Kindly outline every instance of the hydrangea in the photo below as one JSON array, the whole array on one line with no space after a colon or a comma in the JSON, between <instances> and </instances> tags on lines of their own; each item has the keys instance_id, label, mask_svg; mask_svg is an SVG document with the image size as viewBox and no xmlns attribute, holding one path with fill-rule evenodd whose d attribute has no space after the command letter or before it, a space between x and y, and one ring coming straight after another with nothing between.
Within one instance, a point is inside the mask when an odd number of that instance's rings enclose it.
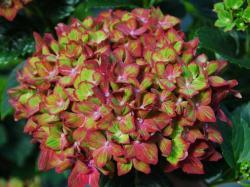
<instances>
[{"instance_id":1,"label":"hydrangea","mask_svg":"<svg viewBox=\"0 0 250 187\"><path fill-rule=\"evenodd\" d=\"M0 3L0 16L1 16L5 17L8 21L12 21L15 18L18 11L23 8L23 6L31 1L32 0L1 0Z\"/></svg>"},{"instance_id":2,"label":"hydrangea","mask_svg":"<svg viewBox=\"0 0 250 187\"><path fill-rule=\"evenodd\" d=\"M89 184L94 187L98 185L100 173L111 176L118 174L120 176L136 170L148 174L152 165L157 165L167 173L179 168L189 174L204 174L203 162L220 160L222 155L216 150L216 146L224 140L217 128L216 117L223 121L231 123L220 108L221 101L230 93L240 98L239 93L233 89L237 84L236 80L226 80L218 76L227 63L222 60L208 60L205 54L196 55L196 50L199 42L197 38L186 42L184 33L178 29L180 20L170 15L163 15L159 9L153 8L149 10L138 8L130 12L119 10L102 12L96 18L88 17L81 21L74 18L69 26L61 23L56 26L57 40L50 34L45 34L43 39L35 32L36 52L26 62L22 70L18 75L19 86L9 90L10 102L15 109L15 119L28 119L24 131L33 136L33 141L40 143L39 169L46 170L54 168L58 173L72 167L68 182L70 187L82 186Z\"/></svg>"}]
</instances>

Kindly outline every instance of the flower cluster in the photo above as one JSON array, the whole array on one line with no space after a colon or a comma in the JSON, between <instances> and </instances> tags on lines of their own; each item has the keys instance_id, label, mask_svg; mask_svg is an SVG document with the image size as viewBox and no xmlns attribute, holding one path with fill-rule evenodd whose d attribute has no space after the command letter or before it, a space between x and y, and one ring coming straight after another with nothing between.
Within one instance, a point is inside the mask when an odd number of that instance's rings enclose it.
<instances>
[{"instance_id":1,"label":"flower cluster","mask_svg":"<svg viewBox=\"0 0 250 187\"><path fill-rule=\"evenodd\" d=\"M243 31L247 29L250 23L250 1L242 0L225 0L222 2L216 3L214 6L214 11L217 13L218 17L217 21L215 22L215 26L222 28L224 28L224 31L229 31L235 28L239 30Z\"/></svg>"},{"instance_id":2,"label":"flower cluster","mask_svg":"<svg viewBox=\"0 0 250 187\"><path fill-rule=\"evenodd\" d=\"M134 169L147 174L151 172L150 166L159 164L166 173L181 168L185 173L204 174L203 161L218 161L221 157L220 153L216 151L215 146L223 141L221 134L217 129L216 116L223 121L230 122L219 106L220 102L230 93L240 97L239 93L233 89L237 84L236 80L225 80L218 75L227 63L222 60L209 61L204 54L196 56L196 50L199 42L197 38L186 43L184 33L178 29L180 20L175 17L168 15L164 16L160 10L153 8L149 10L137 8L130 12L119 10L102 12L96 18L88 17L82 21L73 19L70 25L58 24L56 28L57 40L50 34L45 34L43 39L36 33L34 34L36 41L36 52L27 61L22 70L18 75L19 86L9 90L11 104L15 109L15 119L28 119L24 132L32 134L34 142L39 142L41 151L39 159L39 169L46 170L53 168L58 172L62 172L66 169L73 168L69 178L69 187L89 185L97 187L100 173L111 176L116 173L120 176L126 174Z\"/></svg>"},{"instance_id":3,"label":"flower cluster","mask_svg":"<svg viewBox=\"0 0 250 187\"><path fill-rule=\"evenodd\" d=\"M23 8L23 6L30 2L32 0L0 0L0 16L2 16L6 18L7 20L11 21L15 18L18 11Z\"/></svg>"}]
</instances>

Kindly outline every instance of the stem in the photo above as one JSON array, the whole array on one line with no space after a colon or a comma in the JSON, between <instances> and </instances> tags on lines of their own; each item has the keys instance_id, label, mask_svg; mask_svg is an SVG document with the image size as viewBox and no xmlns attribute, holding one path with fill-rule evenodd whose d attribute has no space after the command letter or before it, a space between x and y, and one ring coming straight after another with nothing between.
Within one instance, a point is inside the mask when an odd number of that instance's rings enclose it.
<instances>
[{"instance_id":1,"label":"stem","mask_svg":"<svg viewBox=\"0 0 250 187\"><path fill-rule=\"evenodd\" d=\"M239 37L236 31L233 30L231 33L231 35L233 38L235 42L236 46L236 50L235 55L238 55L240 51L240 46Z\"/></svg>"},{"instance_id":2,"label":"stem","mask_svg":"<svg viewBox=\"0 0 250 187\"><path fill-rule=\"evenodd\" d=\"M246 31L246 38L245 45L245 49L247 56L250 56L250 27L248 27L248 29Z\"/></svg>"}]
</instances>

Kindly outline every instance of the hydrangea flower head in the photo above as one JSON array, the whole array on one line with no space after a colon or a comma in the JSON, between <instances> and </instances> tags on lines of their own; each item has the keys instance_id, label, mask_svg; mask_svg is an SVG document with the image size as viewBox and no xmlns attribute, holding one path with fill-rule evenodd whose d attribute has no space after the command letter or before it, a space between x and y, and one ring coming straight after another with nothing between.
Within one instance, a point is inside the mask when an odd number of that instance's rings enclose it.
<instances>
[{"instance_id":1,"label":"hydrangea flower head","mask_svg":"<svg viewBox=\"0 0 250 187\"><path fill-rule=\"evenodd\" d=\"M124 175L135 170L149 174L153 165L158 165L167 173L179 168L187 173L196 174L204 174L203 161L218 161L222 156L216 149L216 144L220 144L223 140L221 134L217 129L216 118L231 123L220 108L220 103L230 92L239 98L239 93L233 89L237 84L236 80L226 80L219 76L221 70L228 64L222 60L215 60L209 61L204 54L196 55L196 50L199 42L197 38L186 43L184 34L178 27L181 20L169 15L163 15L159 9L142 9L138 8L130 12L119 10L102 12L96 18L88 17L82 21L73 19L70 25L58 24L56 28L57 36L56 40L51 34L45 34L44 39L35 33L36 44L36 52L28 59L21 72L18 73L19 86L10 90L11 103L15 109L15 119L28 119L25 131L33 136L34 142L39 142L41 151L39 159L39 169L46 170L55 168L57 172L62 172L69 168L73 168L69 177L69 186L74 187L87 185L98 186L100 173L111 176L116 175Z\"/></svg>"}]
</instances>

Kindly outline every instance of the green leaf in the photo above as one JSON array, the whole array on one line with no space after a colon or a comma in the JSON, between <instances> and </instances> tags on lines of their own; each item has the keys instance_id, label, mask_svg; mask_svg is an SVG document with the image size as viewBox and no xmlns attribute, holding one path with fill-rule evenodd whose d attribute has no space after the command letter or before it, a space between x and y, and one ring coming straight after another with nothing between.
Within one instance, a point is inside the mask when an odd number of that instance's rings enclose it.
<instances>
[{"instance_id":1,"label":"green leaf","mask_svg":"<svg viewBox=\"0 0 250 187\"><path fill-rule=\"evenodd\" d=\"M9 101L9 95L7 93L8 89L12 88L18 85L18 83L16 79L16 74L18 70L22 69L22 68L25 63L25 61L24 61L20 64L14 69L12 71L8 78L7 83L2 93L1 94L1 99L0 99L2 102L0 104L0 109L1 119L3 119L7 116L11 114L13 110L12 106L10 105L8 101Z\"/></svg>"},{"instance_id":2,"label":"green leaf","mask_svg":"<svg viewBox=\"0 0 250 187\"><path fill-rule=\"evenodd\" d=\"M221 148L223 156L228 165L232 168L234 168L236 164L236 163L233 150L232 142L232 128L225 123L220 122L219 125L219 129L221 133L224 140L221 145Z\"/></svg>"},{"instance_id":3,"label":"green leaf","mask_svg":"<svg viewBox=\"0 0 250 187\"><path fill-rule=\"evenodd\" d=\"M214 11L217 12L224 11L225 9L224 3L222 2L214 4Z\"/></svg>"},{"instance_id":4,"label":"green leaf","mask_svg":"<svg viewBox=\"0 0 250 187\"><path fill-rule=\"evenodd\" d=\"M243 17L249 24L250 20L250 5L244 10Z\"/></svg>"},{"instance_id":5,"label":"green leaf","mask_svg":"<svg viewBox=\"0 0 250 187\"><path fill-rule=\"evenodd\" d=\"M230 9L234 9L234 10L238 9L243 5L244 1L245 0L224 0L224 1L226 8Z\"/></svg>"},{"instance_id":6,"label":"green leaf","mask_svg":"<svg viewBox=\"0 0 250 187\"><path fill-rule=\"evenodd\" d=\"M203 48L218 54L223 58L227 60L231 63L247 69L250 69L250 60L249 58L245 58L241 59L235 57L235 51L236 51L233 38L227 33L225 33L217 29L205 27L204 27L200 29L199 29L196 34L199 37L200 41L200 46Z\"/></svg>"},{"instance_id":7,"label":"green leaf","mask_svg":"<svg viewBox=\"0 0 250 187\"><path fill-rule=\"evenodd\" d=\"M223 137L224 141L221 146L223 155L226 161L230 167L235 168L238 163L241 163L245 161L250 161L250 141L249 137L250 131L250 102L237 108L231 115L233 120L233 124L232 128L222 123L218 124Z\"/></svg>"},{"instance_id":8,"label":"green leaf","mask_svg":"<svg viewBox=\"0 0 250 187\"><path fill-rule=\"evenodd\" d=\"M232 137L234 141L232 145L236 144L237 145L237 149L235 146L235 157L238 158L238 162L249 161L250 161L250 148L249 150L250 145L250 141L249 137L250 131L250 102L246 104L237 108L233 113L234 120L233 137Z\"/></svg>"}]
</instances>

